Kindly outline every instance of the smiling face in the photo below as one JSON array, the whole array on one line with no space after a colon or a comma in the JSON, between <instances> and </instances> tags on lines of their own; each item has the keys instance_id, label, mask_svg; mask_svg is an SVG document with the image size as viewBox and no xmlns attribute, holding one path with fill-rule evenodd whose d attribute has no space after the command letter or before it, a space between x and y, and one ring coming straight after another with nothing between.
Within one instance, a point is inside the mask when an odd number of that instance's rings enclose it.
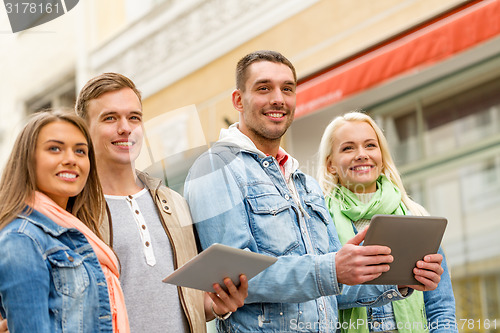
<instances>
[{"instance_id":1,"label":"smiling face","mask_svg":"<svg viewBox=\"0 0 500 333\"><path fill-rule=\"evenodd\" d=\"M39 191L45 194L65 210L69 198L78 195L82 190L86 183L90 168L90 164L88 156L88 143L81 131L74 125L65 121L55 121L46 125L40 130L36 144L35 157L35 162L36 186Z\"/></svg>"},{"instance_id":2,"label":"smiling face","mask_svg":"<svg viewBox=\"0 0 500 333\"><path fill-rule=\"evenodd\" d=\"M331 155L329 159L328 169L330 173L335 174L339 179L340 184L355 193L368 193L376 191L376 182L382 171L383 165L382 156L377 135L369 123L358 121L348 121L337 129L333 136L333 141Z\"/></svg>"},{"instance_id":3,"label":"smiling face","mask_svg":"<svg viewBox=\"0 0 500 333\"><path fill-rule=\"evenodd\" d=\"M88 104L88 121L90 134L95 148L96 156L98 163L110 167L127 167L134 166L134 162L139 155L142 145L143 138L142 119L142 107L138 97L131 88L124 88L119 90L105 93L98 98L90 100Z\"/></svg>"},{"instance_id":4,"label":"smiling face","mask_svg":"<svg viewBox=\"0 0 500 333\"><path fill-rule=\"evenodd\" d=\"M236 89L233 93L233 105L240 113L240 120L239 127L240 131L249 137L257 146L260 150L259 144L267 145L270 143L277 143L278 147L281 138L292 123L296 104L296 85L292 71L287 65L268 61L258 61L250 65L247 69L247 78L244 91Z\"/></svg>"}]
</instances>

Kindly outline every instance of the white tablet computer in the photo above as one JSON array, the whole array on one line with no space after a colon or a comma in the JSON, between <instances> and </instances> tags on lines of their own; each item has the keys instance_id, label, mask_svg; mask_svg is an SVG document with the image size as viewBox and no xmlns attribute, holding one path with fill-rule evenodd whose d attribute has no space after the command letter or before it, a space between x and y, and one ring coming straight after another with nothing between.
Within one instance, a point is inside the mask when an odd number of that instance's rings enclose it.
<instances>
[{"instance_id":1,"label":"white tablet computer","mask_svg":"<svg viewBox=\"0 0 500 333\"><path fill-rule=\"evenodd\" d=\"M213 283L219 283L225 290L224 278L229 277L235 285L239 285L239 276L244 273L249 280L256 275L277 261L277 258L215 243L186 263L164 279L163 282L172 284L211 292L214 292Z\"/></svg>"},{"instance_id":2,"label":"white tablet computer","mask_svg":"<svg viewBox=\"0 0 500 333\"><path fill-rule=\"evenodd\" d=\"M416 262L423 259L425 255L430 254L437 253L448 221L443 217L415 216L376 215L372 217L363 245L384 245L390 247L394 260L390 265L390 270L384 273L377 278L371 281L365 282L365 284L393 285L419 285L422 284L414 278L413 269L416 265Z\"/></svg>"}]
</instances>

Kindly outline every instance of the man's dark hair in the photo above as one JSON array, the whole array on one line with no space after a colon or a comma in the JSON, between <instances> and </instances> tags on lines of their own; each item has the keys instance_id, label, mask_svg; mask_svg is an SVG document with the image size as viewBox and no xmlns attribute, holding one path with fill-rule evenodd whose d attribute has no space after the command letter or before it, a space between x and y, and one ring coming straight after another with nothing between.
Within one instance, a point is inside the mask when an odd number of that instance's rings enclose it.
<instances>
[{"instance_id":1,"label":"man's dark hair","mask_svg":"<svg viewBox=\"0 0 500 333\"><path fill-rule=\"evenodd\" d=\"M248 77L247 70L250 65L256 62L263 61L267 61L277 63L281 63L289 67L293 73L295 84L297 81L296 72L294 67L292 63L284 56L280 53L275 51L265 50L259 50L261 51L256 51L249 54L240 59L236 67L236 88L242 91L246 90L245 89L245 84Z\"/></svg>"}]
</instances>

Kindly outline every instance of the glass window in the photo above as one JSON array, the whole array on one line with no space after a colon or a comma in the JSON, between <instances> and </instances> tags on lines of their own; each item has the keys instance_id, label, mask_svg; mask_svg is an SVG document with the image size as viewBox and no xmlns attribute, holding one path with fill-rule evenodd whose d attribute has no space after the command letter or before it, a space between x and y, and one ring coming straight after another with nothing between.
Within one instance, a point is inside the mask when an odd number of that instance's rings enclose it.
<instances>
[{"instance_id":1,"label":"glass window","mask_svg":"<svg viewBox=\"0 0 500 333\"><path fill-rule=\"evenodd\" d=\"M477 276L457 279L453 281L453 287L456 303L456 315L459 332L487 332L491 333L496 332L500 332L499 307L500 274L493 275Z\"/></svg>"},{"instance_id":2,"label":"glass window","mask_svg":"<svg viewBox=\"0 0 500 333\"><path fill-rule=\"evenodd\" d=\"M416 182L408 184L404 184L406 190L409 197L414 201L420 204L425 207L427 207L424 190L421 182Z\"/></svg>"},{"instance_id":3,"label":"glass window","mask_svg":"<svg viewBox=\"0 0 500 333\"><path fill-rule=\"evenodd\" d=\"M500 155L475 164L463 168L462 173L462 186L468 190L463 192L463 207L465 213L473 215L479 211L488 211L500 207ZM495 212L500 214L500 211Z\"/></svg>"},{"instance_id":4,"label":"glass window","mask_svg":"<svg viewBox=\"0 0 500 333\"><path fill-rule=\"evenodd\" d=\"M73 109L76 99L76 93L74 79L72 79L53 86L46 90L42 93L36 96L34 96L25 102L25 107L27 114L34 113L38 111L50 108L66 108Z\"/></svg>"},{"instance_id":5,"label":"glass window","mask_svg":"<svg viewBox=\"0 0 500 333\"><path fill-rule=\"evenodd\" d=\"M412 112L400 116L394 117L394 126L396 134L396 138L393 152L396 164L404 164L421 159L418 142L417 121L417 116L416 112Z\"/></svg>"},{"instance_id":6,"label":"glass window","mask_svg":"<svg viewBox=\"0 0 500 333\"><path fill-rule=\"evenodd\" d=\"M464 265L467 261L467 248L464 247L464 242L467 236L464 230L461 209L462 203L462 199L460 194L462 191L459 174L458 170L451 170L447 172L437 173L431 177L426 178L424 182L427 190L425 203L425 207L431 215L440 216L444 216L449 220L443 240L442 245L447 254L448 266L453 267Z\"/></svg>"},{"instance_id":7,"label":"glass window","mask_svg":"<svg viewBox=\"0 0 500 333\"><path fill-rule=\"evenodd\" d=\"M491 276L487 276L484 280L484 284L486 292L487 290L486 296L486 300L487 318L494 319L498 318L500 311L499 294L500 296L500 277L497 275L493 275ZM500 329L500 325L496 328Z\"/></svg>"},{"instance_id":8,"label":"glass window","mask_svg":"<svg viewBox=\"0 0 500 333\"><path fill-rule=\"evenodd\" d=\"M417 160L421 158L418 136L417 115L416 111L413 109L387 117L380 117L381 122L380 124L388 141L392 155L396 165L400 166Z\"/></svg>"},{"instance_id":9,"label":"glass window","mask_svg":"<svg viewBox=\"0 0 500 333\"><path fill-rule=\"evenodd\" d=\"M423 110L423 116L425 131L424 137L426 156L433 156L440 153L447 152L453 149L471 144L495 134L499 132L500 126L500 84L500 80L496 79L449 98L430 105L424 105Z\"/></svg>"},{"instance_id":10,"label":"glass window","mask_svg":"<svg viewBox=\"0 0 500 333\"><path fill-rule=\"evenodd\" d=\"M495 155L476 162L466 164L458 168L445 168L420 181L411 182L406 186L409 194L413 194L415 200L423 204L432 215L445 216L448 220L448 225L443 241L443 246L447 252L449 266L457 266L493 257L500 256L500 220L496 218L500 213L500 152ZM426 190L424 194L425 198L419 197L421 192L419 183L424 184ZM500 261L497 266L500 271Z\"/></svg>"}]
</instances>

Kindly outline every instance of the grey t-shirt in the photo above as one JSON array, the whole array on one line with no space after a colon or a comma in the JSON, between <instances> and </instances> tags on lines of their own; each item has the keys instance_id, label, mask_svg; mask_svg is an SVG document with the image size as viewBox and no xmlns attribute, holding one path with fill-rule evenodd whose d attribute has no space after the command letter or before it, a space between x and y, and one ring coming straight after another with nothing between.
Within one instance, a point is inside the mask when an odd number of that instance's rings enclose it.
<instances>
[{"instance_id":1,"label":"grey t-shirt","mask_svg":"<svg viewBox=\"0 0 500 333\"><path fill-rule=\"evenodd\" d=\"M134 195L126 196L105 196L111 213L113 224L113 247L120 261L121 269L120 281L122 285L129 318L131 333L178 332L189 332L189 327L180 302L176 286L164 283L161 280L174 271L172 247L164 230L159 217L157 208L148 190L144 189Z\"/></svg>"}]
</instances>

